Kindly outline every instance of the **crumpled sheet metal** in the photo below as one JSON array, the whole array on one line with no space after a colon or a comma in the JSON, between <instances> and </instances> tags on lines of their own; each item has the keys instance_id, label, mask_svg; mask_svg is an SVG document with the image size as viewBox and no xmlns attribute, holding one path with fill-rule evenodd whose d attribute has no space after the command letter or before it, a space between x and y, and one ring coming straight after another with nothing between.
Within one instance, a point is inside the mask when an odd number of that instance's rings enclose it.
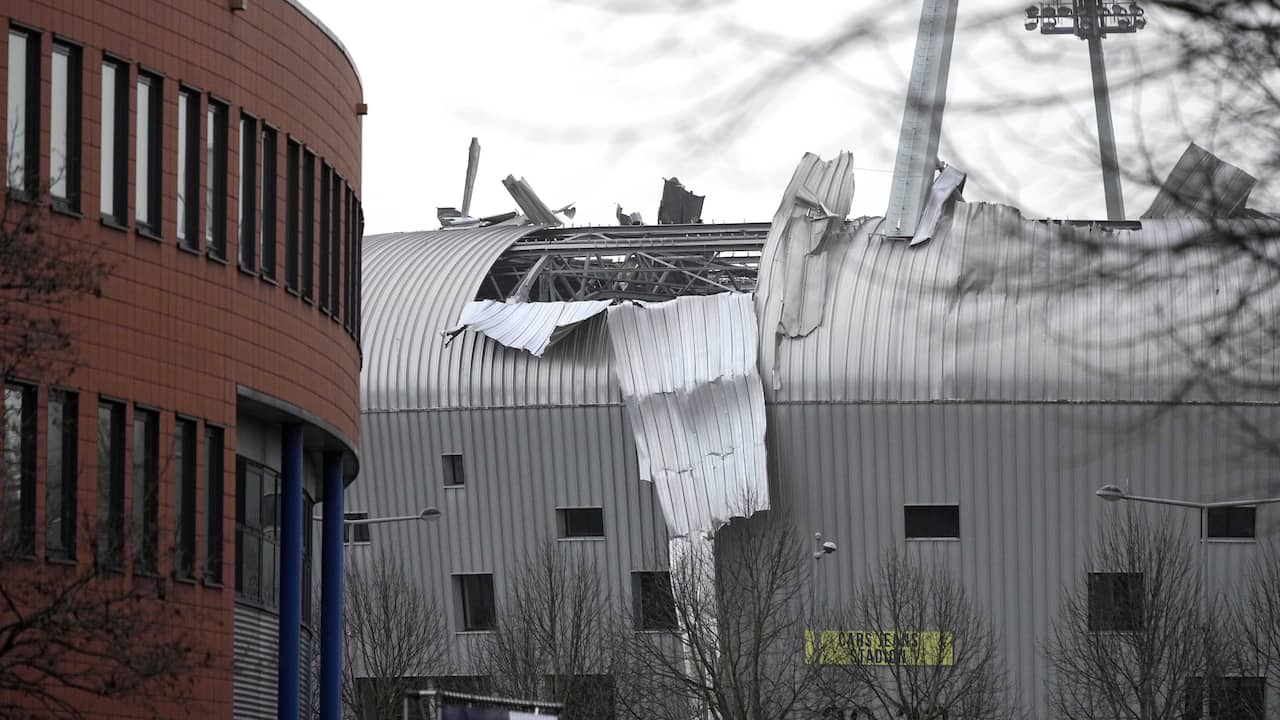
<instances>
[{"instance_id":1,"label":"crumpled sheet metal","mask_svg":"<svg viewBox=\"0 0 1280 720\"><path fill-rule=\"evenodd\" d=\"M768 488L765 449L765 415L763 389L756 365L757 340L756 319L750 294L729 293L707 296L690 296L659 304L624 304L610 307L606 320L616 373L635 438L641 477L653 482L671 538L698 532L711 533L732 518L768 508Z\"/></svg>"},{"instance_id":2,"label":"crumpled sheet metal","mask_svg":"<svg viewBox=\"0 0 1280 720\"><path fill-rule=\"evenodd\" d=\"M1142 219L1185 217L1231 217L1242 214L1257 180L1240 168L1224 161L1192 142L1175 165L1162 185L1148 210L1142 215Z\"/></svg>"},{"instance_id":3,"label":"crumpled sheet metal","mask_svg":"<svg viewBox=\"0 0 1280 720\"><path fill-rule=\"evenodd\" d=\"M542 302L504 303L492 300L470 301L463 309L458 325L448 332L455 334L465 328L481 333L507 347L525 350L538 357L579 324L605 311L611 301Z\"/></svg>"},{"instance_id":4,"label":"crumpled sheet metal","mask_svg":"<svg viewBox=\"0 0 1280 720\"><path fill-rule=\"evenodd\" d=\"M953 198L960 199L967 176L966 174L951 166L946 166L934 181L930 189L924 209L909 244L915 246L930 240L934 235L947 203Z\"/></svg>"}]
</instances>

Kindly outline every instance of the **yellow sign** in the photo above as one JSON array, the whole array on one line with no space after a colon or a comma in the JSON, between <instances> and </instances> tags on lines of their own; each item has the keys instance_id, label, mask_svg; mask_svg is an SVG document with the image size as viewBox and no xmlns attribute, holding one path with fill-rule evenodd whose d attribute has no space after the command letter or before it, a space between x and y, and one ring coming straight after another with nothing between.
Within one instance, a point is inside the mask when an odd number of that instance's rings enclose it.
<instances>
[{"instance_id":1,"label":"yellow sign","mask_svg":"<svg viewBox=\"0 0 1280 720\"><path fill-rule=\"evenodd\" d=\"M936 631L864 631L822 630L820 634L820 646L817 653L820 664L886 666L951 666L954 660L953 634ZM805 663L813 664L815 655L814 631L805 631Z\"/></svg>"}]
</instances>

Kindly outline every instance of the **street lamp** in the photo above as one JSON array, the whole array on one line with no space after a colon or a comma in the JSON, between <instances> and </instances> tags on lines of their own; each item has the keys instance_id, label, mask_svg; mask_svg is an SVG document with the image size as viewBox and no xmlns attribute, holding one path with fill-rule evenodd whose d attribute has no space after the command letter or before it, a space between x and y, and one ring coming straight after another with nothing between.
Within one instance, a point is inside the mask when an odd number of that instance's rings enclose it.
<instances>
[{"instance_id":1,"label":"street lamp","mask_svg":"<svg viewBox=\"0 0 1280 720\"><path fill-rule=\"evenodd\" d=\"M1024 26L1027 31L1037 30L1046 35L1074 35L1088 42L1099 139L1099 146L1108 216L1109 220L1123 220L1125 216L1103 53L1101 40L1109 34L1131 34L1146 28L1145 10L1138 2L1107 0L1057 0L1037 3L1026 8Z\"/></svg>"},{"instance_id":2,"label":"street lamp","mask_svg":"<svg viewBox=\"0 0 1280 720\"><path fill-rule=\"evenodd\" d=\"M813 567L811 582L811 625L813 629L813 641L814 661L820 662L821 655L820 645L821 641L817 621L818 574L819 562L826 556L835 553L838 547L834 541L823 541L823 535L819 532L815 532L814 536Z\"/></svg>"},{"instance_id":3,"label":"street lamp","mask_svg":"<svg viewBox=\"0 0 1280 720\"><path fill-rule=\"evenodd\" d=\"M352 519L343 519L344 525L367 525L417 520L428 522L438 519L442 514L438 508L428 507L415 515L407 515ZM313 520L322 521L322 516L313 516Z\"/></svg>"},{"instance_id":4,"label":"street lamp","mask_svg":"<svg viewBox=\"0 0 1280 720\"><path fill-rule=\"evenodd\" d=\"M1095 494L1100 498L1107 502L1130 501L1198 509L1200 513L1200 553L1201 613L1205 614L1207 606L1207 557L1206 552L1208 537L1208 511L1213 509L1256 506L1265 504L1280 503L1280 497L1204 502L1134 495L1129 494L1120 486L1109 484L1098 489Z\"/></svg>"}]
</instances>

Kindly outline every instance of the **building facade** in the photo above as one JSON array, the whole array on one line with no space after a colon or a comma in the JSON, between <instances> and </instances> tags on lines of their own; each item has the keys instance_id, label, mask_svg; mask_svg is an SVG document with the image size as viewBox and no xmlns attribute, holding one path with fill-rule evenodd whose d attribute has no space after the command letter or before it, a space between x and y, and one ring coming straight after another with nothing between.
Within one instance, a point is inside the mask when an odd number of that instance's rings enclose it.
<instances>
[{"instance_id":1,"label":"building facade","mask_svg":"<svg viewBox=\"0 0 1280 720\"><path fill-rule=\"evenodd\" d=\"M556 342L535 357L528 327L489 319L455 335L469 302L488 299L659 301L666 285L682 296L723 292L727 283L753 294L757 317L770 499L789 513L803 537L819 531L840 549L822 562L816 595L819 610L839 608L890 550L947 566L993 623L1013 686L1031 717L1048 717L1048 665L1042 651L1067 589L1085 580L1090 550L1104 522L1124 511L1094 495L1102 485L1116 484L1135 494L1206 501L1279 496L1268 454L1239 440L1240 420L1274 428L1278 398L1264 389L1217 396L1178 392L1185 370L1170 347L1153 340L1154 306L1195 318L1232 298L1230 269L1196 279L1155 285L1127 298L1094 285L1061 295L1018 291L999 274L1047 257L1063 261L1068 239L1092 247L1170 244L1220 228L1205 218L1156 218L1124 224L1031 221L1010 207L959 202L949 208L932 241L915 246L874 237L877 218L856 219L836 228L813 254L791 252L768 225L544 229L501 227L372 236L365 241L366 367L362 376L364 476L348 493L348 509L379 515L430 505L443 511L438 525L376 529L348 554L354 563L381 547L400 549L419 582L445 606L463 671L492 628L492 607L508 594L530 548L552 540L566 553L593 556L611 597L646 614L655 574L668 569L668 532L656 487L642 475L632 411L619 383L606 313L555 330ZM1228 594L1262 553L1276 553L1280 506L1257 506L1247 529L1211 524L1204 552L1210 588ZM1176 523L1191 548L1197 548L1200 521L1190 509L1147 507L1144 512ZM669 349L696 364L719 350L694 344ZM1231 226L1273 233L1275 221L1259 215ZM1270 678L1265 702L1276 712L1275 680Z\"/></svg>"},{"instance_id":2,"label":"building facade","mask_svg":"<svg viewBox=\"0 0 1280 720\"><path fill-rule=\"evenodd\" d=\"M6 467L5 531L19 536L22 551L4 563L6 585L33 573L74 575L98 563L125 583L156 583L155 629L183 637L207 663L190 676L112 701L69 690L65 697L90 717L277 718L277 709L310 712L314 666L310 647L319 628L311 588L338 578L312 578L312 509L353 480L358 470L362 87L355 65L338 38L296 0L138 2L3 2L0 11L6 29L0 54L9 203L43 203L38 231L43 237L93 248L109 267L99 298L80 297L56 309L70 330L72 349L55 367L27 368L5 379L6 442L25 455ZM23 702L0 691L0 705Z\"/></svg>"}]
</instances>

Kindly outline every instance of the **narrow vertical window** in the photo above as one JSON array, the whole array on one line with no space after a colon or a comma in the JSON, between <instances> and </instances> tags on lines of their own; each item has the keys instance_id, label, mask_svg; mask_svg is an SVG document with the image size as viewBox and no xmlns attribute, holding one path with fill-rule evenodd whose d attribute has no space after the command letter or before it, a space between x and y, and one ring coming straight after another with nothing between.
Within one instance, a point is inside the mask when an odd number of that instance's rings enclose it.
<instances>
[{"instance_id":1,"label":"narrow vertical window","mask_svg":"<svg viewBox=\"0 0 1280 720\"><path fill-rule=\"evenodd\" d=\"M46 557L52 560L73 561L76 557L77 521L78 434L78 397L75 393L50 390L47 417L46 506Z\"/></svg>"},{"instance_id":2,"label":"narrow vertical window","mask_svg":"<svg viewBox=\"0 0 1280 720\"><path fill-rule=\"evenodd\" d=\"M303 154L302 182L302 205L301 270L302 274L301 289L302 296L308 301L312 299L314 283L315 221L315 155L308 151Z\"/></svg>"},{"instance_id":3,"label":"narrow vertical window","mask_svg":"<svg viewBox=\"0 0 1280 720\"><path fill-rule=\"evenodd\" d=\"M335 319L339 318L342 306L340 292L341 238L341 179L334 170L331 174L330 191L330 218L329 222L330 236L330 264L328 270L330 277L330 311Z\"/></svg>"},{"instance_id":4,"label":"narrow vertical window","mask_svg":"<svg viewBox=\"0 0 1280 720\"><path fill-rule=\"evenodd\" d=\"M119 402L101 401L98 408L97 531L96 537L97 547L96 557L100 566L110 570L121 570L123 566L124 537L125 431L125 406Z\"/></svg>"},{"instance_id":5,"label":"narrow vertical window","mask_svg":"<svg viewBox=\"0 0 1280 720\"><path fill-rule=\"evenodd\" d=\"M3 555L34 556L35 536L36 408L36 387L24 384L6 383L4 387L3 406L4 435L3 440L4 491L3 500Z\"/></svg>"},{"instance_id":6,"label":"narrow vertical window","mask_svg":"<svg viewBox=\"0 0 1280 720\"><path fill-rule=\"evenodd\" d=\"M179 418L175 425L174 469L175 473L175 574L179 579L194 580L196 543L196 423L192 420Z\"/></svg>"},{"instance_id":7,"label":"narrow vertical window","mask_svg":"<svg viewBox=\"0 0 1280 720\"><path fill-rule=\"evenodd\" d=\"M162 79L156 76L140 72L137 77L136 90L137 96L135 154L135 217L139 229L155 236L160 235L160 198L162 135Z\"/></svg>"},{"instance_id":8,"label":"narrow vertical window","mask_svg":"<svg viewBox=\"0 0 1280 720\"><path fill-rule=\"evenodd\" d=\"M178 128L179 136L177 152L177 236L180 247L198 252L200 246L198 229L199 203L200 93L184 88L178 94Z\"/></svg>"},{"instance_id":9,"label":"narrow vertical window","mask_svg":"<svg viewBox=\"0 0 1280 720\"><path fill-rule=\"evenodd\" d=\"M40 38L39 34L12 27L9 32L6 139L8 151L6 159L7 183L9 190L27 196L34 194L38 184L39 152L39 98Z\"/></svg>"},{"instance_id":10,"label":"narrow vertical window","mask_svg":"<svg viewBox=\"0 0 1280 720\"><path fill-rule=\"evenodd\" d=\"M299 202L300 198L299 167L301 152L299 144L290 139L287 143L286 165L285 232L285 280L286 288L295 292L299 292Z\"/></svg>"},{"instance_id":11,"label":"narrow vertical window","mask_svg":"<svg viewBox=\"0 0 1280 720\"><path fill-rule=\"evenodd\" d=\"M207 105L206 170L206 203L205 238L207 251L210 256L219 259L226 259L227 172L227 106L210 98Z\"/></svg>"},{"instance_id":12,"label":"narrow vertical window","mask_svg":"<svg viewBox=\"0 0 1280 720\"><path fill-rule=\"evenodd\" d=\"M257 272L256 232L257 176L257 121L250 116L242 115L239 128L240 184L238 204L238 230L237 235L239 264L242 269L251 272Z\"/></svg>"},{"instance_id":13,"label":"narrow vertical window","mask_svg":"<svg viewBox=\"0 0 1280 720\"><path fill-rule=\"evenodd\" d=\"M276 248L277 158L277 138L275 130L263 126L261 135L262 149L262 159L260 167L260 179L258 183L261 227L262 277L274 280L277 276L276 265Z\"/></svg>"},{"instance_id":14,"label":"narrow vertical window","mask_svg":"<svg viewBox=\"0 0 1280 720\"><path fill-rule=\"evenodd\" d=\"M101 215L104 221L122 227L126 222L127 152L127 122L129 110L128 84L128 67L122 63L108 59L102 63L100 197Z\"/></svg>"},{"instance_id":15,"label":"narrow vertical window","mask_svg":"<svg viewBox=\"0 0 1280 720\"><path fill-rule=\"evenodd\" d=\"M159 445L159 415L154 411L135 407L134 416L133 461L133 501L134 573L155 575L158 571Z\"/></svg>"},{"instance_id":16,"label":"narrow vertical window","mask_svg":"<svg viewBox=\"0 0 1280 720\"><path fill-rule=\"evenodd\" d=\"M355 224L354 196L348 184L345 188L345 199L344 203L346 218L344 237L344 304L347 310L343 318L344 327L349 334L353 334L354 302L354 275L353 268L355 267L353 251L355 244L354 240Z\"/></svg>"},{"instance_id":17,"label":"narrow vertical window","mask_svg":"<svg viewBox=\"0 0 1280 720\"><path fill-rule=\"evenodd\" d=\"M365 222L362 207L357 198L356 203L359 222L357 234L356 263L356 299L355 306L357 310L355 323L357 344L361 342L362 334L362 287L363 279L361 270L362 264L362 253Z\"/></svg>"},{"instance_id":18,"label":"narrow vertical window","mask_svg":"<svg viewBox=\"0 0 1280 720\"><path fill-rule=\"evenodd\" d=\"M205 507L206 523L206 559L203 577L208 584L221 585L223 581L223 514L224 502L223 443L224 431L221 427L206 426L205 437L206 461L206 503Z\"/></svg>"},{"instance_id":19,"label":"narrow vertical window","mask_svg":"<svg viewBox=\"0 0 1280 720\"><path fill-rule=\"evenodd\" d=\"M324 311L328 311L331 305L330 300L329 266L331 253L329 232L330 216L329 208L330 202L329 192L331 171L327 164L321 164L320 186L319 248L319 306Z\"/></svg>"},{"instance_id":20,"label":"narrow vertical window","mask_svg":"<svg viewBox=\"0 0 1280 720\"><path fill-rule=\"evenodd\" d=\"M55 208L75 212L80 210L81 82L81 51L79 47L56 41L53 46L51 67L50 152L50 195Z\"/></svg>"}]
</instances>

